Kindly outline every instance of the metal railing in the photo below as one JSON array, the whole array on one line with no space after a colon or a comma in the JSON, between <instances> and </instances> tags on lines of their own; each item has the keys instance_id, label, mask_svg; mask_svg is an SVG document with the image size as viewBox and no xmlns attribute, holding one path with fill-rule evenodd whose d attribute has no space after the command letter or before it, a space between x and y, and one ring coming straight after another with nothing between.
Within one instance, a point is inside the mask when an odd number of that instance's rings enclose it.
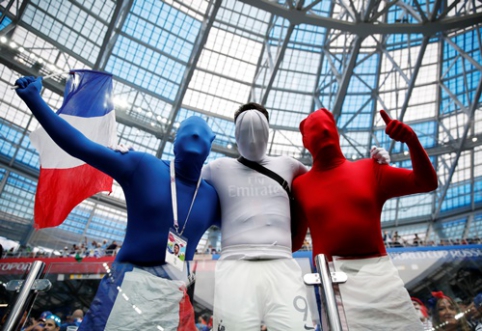
<instances>
[{"instance_id":1,"label":"metal railing","mask_svg":"<svg viewBox=\"0 0 482 331\"><path fill-rule=\"evenodd\" d=\"M41 286L44 291L50 289L50 286L45 286L45 284L39 284L40 277L45 267L45 263L41 261L35 261L32 265L25 280L23 281L12 281L17 285L13 285L12 290L18 290L19 292L10 310L6 321L3 327L2 331L10 331L17 330L22 320L24 313L30 311Z\"/></svg>"},{"instance_id":2,"label":"metal railing","mask_svg":"<svg viewBox=\"0 0 482 331\"><path fill-rule=\"evenodd\" d=\"M321 316L325 316L327 320L328 331L343 331L334 291L333 284L337 284L346 282L347 278L346 274L342 272L330 272L326 257L322 254L315 256L315 262L318 273L308 274L304 276L304 282L308 285L318 285L320 289L321 309Z\"/></svg>"}]
</instances>

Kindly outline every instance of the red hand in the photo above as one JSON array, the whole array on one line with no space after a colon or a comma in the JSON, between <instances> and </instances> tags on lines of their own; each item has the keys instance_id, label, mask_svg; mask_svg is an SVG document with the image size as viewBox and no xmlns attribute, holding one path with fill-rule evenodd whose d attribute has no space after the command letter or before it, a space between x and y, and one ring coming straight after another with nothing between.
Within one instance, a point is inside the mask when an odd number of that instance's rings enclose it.
<instances>
[{"instance_id":1,"label":"red hand","mask_svg":"<svg viewBox=\"0 0 482 331\"><path fill-rule=\"evenodd\" d=\"M387 125L385 131L388 136L393 139L400 142L404 143L408 142L416 136L413 130L407 125L403 123L398 120L394 120L390 118L390 117L384 110L380 110L380 114L382 118Z\"/></svg>"},{"instance_id":2,"label":"red hand","mask_svg":"<svg viewBox=\"0 0 482 331\"><path fill-rule=\"evenodd\" d=\"M385 123L386 124L388 125L392 120L391 118L385 110L380 110L380 114Z\"/></svg>"}]
</instances>

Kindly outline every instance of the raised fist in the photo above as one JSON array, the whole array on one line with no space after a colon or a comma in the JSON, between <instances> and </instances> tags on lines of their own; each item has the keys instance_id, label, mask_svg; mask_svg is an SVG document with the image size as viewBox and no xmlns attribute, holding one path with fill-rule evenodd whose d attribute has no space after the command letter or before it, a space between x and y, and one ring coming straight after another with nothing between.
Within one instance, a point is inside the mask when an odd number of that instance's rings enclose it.
<instances>
[{"instance_id":1,"label":"raised fist","mask_svg":"<svg viewBox=\"0 0 482 331\"><path fill-rule=\"evenodd\" d=\"M16 93L23 99L28 98L29 95L40 94L40 92L42 88L42 77L34 78L36 77L30 76L26 76L20 78L16 80L15 85L19 87L17 88L16 89Z\"/></svg>"}]
</instances>

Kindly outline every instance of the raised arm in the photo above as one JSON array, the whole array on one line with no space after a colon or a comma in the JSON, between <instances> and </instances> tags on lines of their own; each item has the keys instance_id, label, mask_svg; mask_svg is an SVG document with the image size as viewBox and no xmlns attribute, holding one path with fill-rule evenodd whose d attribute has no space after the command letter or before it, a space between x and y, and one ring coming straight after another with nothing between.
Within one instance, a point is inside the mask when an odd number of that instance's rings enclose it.
<instances>
[{"instance_id":1,"label":"raised arm","mask_svg":"<svg viewBox=\"0 0 482 331\"><path fill-rule=\"evenodd\" d=\"M381 110L380 113L387 126L385 132L393 139L402 143L406 143L409 149L413 170L401 169L389 167L386 172L394 175L383 176L382 182L391 192L390 196L398 196L408 194L427 192L435 190L438 186L437 174L427 154L414 131L407 125L397 120L392 120L384 110Z\"/></svg>"},{"instance_id":2,"label":"raised arm","mask_svg":"<svg viewBox=\"0 0 482 331\"><path fill-rule=\"evenodd\" d=\"M57 145L73 157L80 159L98 169L115 178L119 178L125 173L129 171L129 162L125 162L128 158L123 157L121 153L118 153L106 147L92 141L52 111L52 110L42 98L40 94L42 86L42 77L22 77L15 82L18 87L16 91L19 96L26 104L36 118L48 134Z\"/></svg>"}]
</instances>

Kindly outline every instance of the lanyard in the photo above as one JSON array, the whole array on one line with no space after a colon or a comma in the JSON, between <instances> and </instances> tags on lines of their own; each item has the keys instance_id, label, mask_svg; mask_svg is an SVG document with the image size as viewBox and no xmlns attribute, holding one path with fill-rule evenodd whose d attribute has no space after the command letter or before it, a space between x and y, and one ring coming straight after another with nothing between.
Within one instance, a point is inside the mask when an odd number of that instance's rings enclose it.
<instances>
[{"instance_id":1,"label":"lanyard","mask_svg":"<svg viewBox=\"0 0 482 331\"><path fill-rule=\"evenodd\" d=\"M198 180L191 204L182 229L180 233L178 230L179 228L178 218L177 197L176 191L175 172L175 168L174 164L176 159L173 159L170 164L170 173L171 191L171 195L173 215L174 228L179 235L182 235L185 229L195 200L200 186L201 180L201 173Z\"/></svg>"}]
</instances>

